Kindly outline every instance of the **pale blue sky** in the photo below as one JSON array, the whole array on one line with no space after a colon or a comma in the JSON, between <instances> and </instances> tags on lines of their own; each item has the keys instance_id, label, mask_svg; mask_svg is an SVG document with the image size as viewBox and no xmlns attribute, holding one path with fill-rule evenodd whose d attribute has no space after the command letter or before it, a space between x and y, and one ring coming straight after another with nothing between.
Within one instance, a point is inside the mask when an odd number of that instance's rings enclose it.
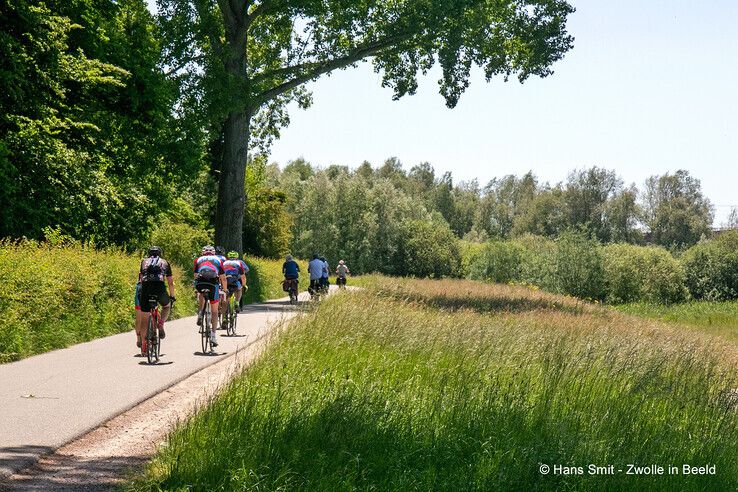
<instances>
[{"instance_id":1,"label":"pale blue sky","mask_svg":"<svg viewBox=\"0 0 738 492\"><path fill-rule=\"evenodd\" d=\"M317 165L341 164L355 167L365 159L377 166L390 156L397 156L407 168L426 160L439 172L452 171L456 181L477 178L484 185L491 177L531 170L543 180L558 183L572 168L595 165L614 169L627 181L640 186L648 175L685 168L702 181L703 189L717 207L717 223L724 219L731 205L738 207L738 2L731 0L572 0L577 12L570 17L569 32L576 37L574 49L554 67L555 74L545 79L531 78L524 84L494 80L488 85L478 72L455 110L448 110L437 90L438 72L421 80L417 95L392 102L391 91L380 87L380 80L368 64L334 74L309 85L314 94L314 105L305 111L292 107L290 124L273 148L271 159L281 164L300 156Z\"/></svg>"}]
</instances>

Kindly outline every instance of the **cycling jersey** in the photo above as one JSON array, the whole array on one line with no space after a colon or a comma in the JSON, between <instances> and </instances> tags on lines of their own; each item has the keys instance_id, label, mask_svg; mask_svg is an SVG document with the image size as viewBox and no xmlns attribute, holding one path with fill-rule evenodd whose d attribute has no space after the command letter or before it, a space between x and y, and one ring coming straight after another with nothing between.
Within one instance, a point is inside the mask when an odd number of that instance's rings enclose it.
<instances>
[{"instance_id":1,"label":"cycling jersey","mask_svg":"<svg viewBox=\"0 0 738 492\"><path fill-rule=\"evenodd\" d=\"M229 284L234 283L239 287L236 288L240 289L241 287L240 276L246 274L245 264L242 260L238 259L231 259L225 261L223 265L226 276Z\"/></svg>"},{"instance_id":2,"label":"cycling jersey","mask_svg":"<svg viewBox=\"0 0 738 492\"><path fill-rule=\"evenodd\" d=\"M164 282L166 277L172 277L173 274L171 266L167 261L160 257L156 256L151 256L141 261L139 280L144 283L157 282Z\"/></svg>"},{"instance_id":3,"label":"cycling jersey","mask_svg":"<svg viewBox=\"0 0 738 492\"><path fill-rule=\"evenodd\" d=\"M200 278L214 279L221 275L225 274L222 261L221 261L219 256L213 255L204 255L196 259L194 263L194 271L198 276Z\"/></svg>"},{"instance_id":4,"label":"cycling jersey","mask_svg":"<svg viewBox=\"0 0 738 492\"><path fill-rule=\"evenodd\" d=\"M294 261L286 261L283 265L283 273L287 279L295 279L299 277L299 273L300 269L298 264Z\"/></svg>"}]
</instances>

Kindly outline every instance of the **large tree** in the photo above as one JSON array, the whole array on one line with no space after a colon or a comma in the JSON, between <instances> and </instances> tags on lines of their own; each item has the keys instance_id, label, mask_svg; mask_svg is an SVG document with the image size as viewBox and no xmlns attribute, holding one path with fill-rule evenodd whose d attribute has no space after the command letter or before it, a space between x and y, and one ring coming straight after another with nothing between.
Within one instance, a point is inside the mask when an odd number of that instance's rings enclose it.
<instances>
[{"instance_id":1,"label":"large tree","mask_svg":"<svg viewBox=\"0 0 738 492\"><path fill-rule=\"evenodd\" d=\"M701 237L709 235L714 216L713 208L711 202L703 195L700 181L692 176L685 170L678 170L674 174L654 175L647 179L642 199L643 203L644 221L650 232L652 241L657 244L672 248L681 248L690 246L698 242Z\"/></svg>"},{"instance_id":2,"label":"large tree","mask_svg":"<svg viewBox=\"0 0 738 492\"><path fill-rule=\"evenodd\" d=\"M573 8L564 0L217 0L158 0L161 22L171 47L166 62L173 77L187 77L191 100L201 101L211 117L222 122L222 149L216 220L216 241L231 249L241 249L241 235L244 210L244 174L250 145L268 145L289 120L285 107L290 101L297 101L303 106L309 105L310 99L302 85L334 70L355 66L359 62L372 57L375 69L383 74L383 86L393 88L395 98L416 92L418 73L426 73L436 62L441 66L440 92L452 108L468 85L472 65L482 67L486 77L515 75L522 81L531 75L546 76L551 73L550 66L572 47L572 38L566 33L566 21Z\"/></svg>"}]
</instances>

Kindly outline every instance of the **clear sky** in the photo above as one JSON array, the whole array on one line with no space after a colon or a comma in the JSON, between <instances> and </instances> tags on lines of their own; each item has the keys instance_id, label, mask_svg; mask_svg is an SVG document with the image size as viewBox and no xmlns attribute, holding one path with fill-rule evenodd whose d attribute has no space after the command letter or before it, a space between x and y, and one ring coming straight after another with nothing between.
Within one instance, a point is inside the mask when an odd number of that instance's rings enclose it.
<instances>
[{"instance_id":1,"label":"clear sky","mask_svg":"<svg viewBox=\"0 0 738 492\"><path fill-rule=\"evenodd\" d=\"M521 85L513 78L508 84L496 79L487 85L478 71L456 109L448 110L437 90L438 72L422 79L417 95L392 102L391 91L380 87L380 80L367 63L310 84L315 103L306 112L295 107L290 111L292 122L273 147L271 159L282 164L300 156L317 165L341 164L355 167L365 159L377 166L390 156L397 156L407 168L426 160L439 172L452 171L456 180L478 179L482 185L495 176L531 170L544 181L559 182L574 168L595 165L615 169L627 183L635 182L640 187L647 176L685 168L702 181L703 190L716 206L716 224L725 218L731 206L738 206L738 10L738 2L731 0L572 0L578 11L569 18L569 32L575 36L574 48L554 67L555 73L545 79L532 78Z\"/></svg>"}]
</instances>

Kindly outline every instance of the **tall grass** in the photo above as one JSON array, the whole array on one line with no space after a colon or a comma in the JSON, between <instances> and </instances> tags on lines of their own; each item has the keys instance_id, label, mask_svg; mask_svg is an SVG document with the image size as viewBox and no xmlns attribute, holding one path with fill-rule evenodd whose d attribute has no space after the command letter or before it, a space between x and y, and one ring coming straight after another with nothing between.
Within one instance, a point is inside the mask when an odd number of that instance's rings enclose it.
<instances>
[{"instance_id":1,"label":"tall grass","mask_svg":"<svg viewBox=\"0 0 738 492\"><path fill-rule=\"evenodd\" d=\"M633 324L634 319L605 309L570 311L570 298L541 307L522 291L506 292L507 298L525 297L503 313L486 313L504 287L467 302L471 282L429 282L412 287L414 282L377 279L377 291L347 292L329 298L277 336L265 355L197 415L175 430L144 476L128 487L137 490L536 490L553 488L569 490L735 490L738 485L738 416L724 395L737 385L735 346L713 347L712 338L685 336L656 323ZM538 473L540 464L572 466L611 465L624 470L628 464L716 465L716 475L636 477L623 474L570 476ZM397 282L412 292L408 299L401 299Z\"/></svg>"},{"instance_id":2,"label":"tall grass","mask_svg":"<svg viewBox=\"0 0 738 492\"><path fill-rule=\"evenodd\" d=\"M654 319L718 336L733 342L738 342L738 301L692 301L685 303L666 306L648 303L634 303L621 305L616 307L619 311L633 315Z\"/></svg>"}]
</instances>

